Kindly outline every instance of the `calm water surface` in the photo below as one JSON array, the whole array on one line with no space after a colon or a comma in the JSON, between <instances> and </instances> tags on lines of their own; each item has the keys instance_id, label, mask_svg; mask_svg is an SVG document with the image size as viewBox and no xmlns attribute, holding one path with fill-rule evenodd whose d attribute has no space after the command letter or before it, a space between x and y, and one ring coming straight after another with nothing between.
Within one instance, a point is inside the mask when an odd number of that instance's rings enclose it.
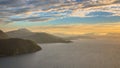
<instances>
[{"instance_id":1,"label":"calm water surface","mask_svg":"<svg viewBox=\"0 0 120 68\"><path fill-rule=\"evenodd\" d=\"M24 55L16 56L12 57L8 57L0 58L0 68L120 68L120 45L119 41L111 40L113 41L107 40L103 40L89 39L85 39L83 40L77 40L72 43L64 43L46 44L40 44L41 48L42 46L42 51L37 52L35 53Z\"/></svg>"}]
</instances>

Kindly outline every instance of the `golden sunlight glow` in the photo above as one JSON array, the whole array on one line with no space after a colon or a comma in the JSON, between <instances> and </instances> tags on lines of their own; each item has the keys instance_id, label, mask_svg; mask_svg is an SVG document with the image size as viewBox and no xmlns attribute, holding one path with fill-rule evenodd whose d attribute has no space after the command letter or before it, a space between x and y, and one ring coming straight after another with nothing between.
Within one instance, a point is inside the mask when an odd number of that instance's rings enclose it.
<instances>
[{"instance_id":1,"label":"golden sunlight glow","mask_svg":"<svg viewBox=\"0 0 120 68\"><path fill-rule=\"evenodd\" d=\"M34 27L30 27L29 29L35 32L41 32L56 33L71 34L79 34L92 33L96 33L102 35L106 34L107 33L120 33L120 23L116 23L114 24L88 24L74 25L69 25L55 26L44 26Z\"/></svg>"}]
</instances>

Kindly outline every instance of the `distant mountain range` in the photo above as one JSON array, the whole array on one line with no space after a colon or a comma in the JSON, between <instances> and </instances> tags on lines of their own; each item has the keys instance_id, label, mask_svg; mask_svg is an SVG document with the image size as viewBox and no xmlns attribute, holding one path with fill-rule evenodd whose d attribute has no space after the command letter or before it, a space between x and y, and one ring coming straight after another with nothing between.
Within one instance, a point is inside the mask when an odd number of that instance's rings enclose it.
<instances>
[{"instance_id":1,"label":"distant mountain range","mask_svg":"<svg viewBox=\"0 0 120 68\"><path fill-rule=\"evenodd\" d=\"M82 39L96 39L96 37L89 36L81 35L77 35L79 36L73 36L67 37L65 38L71 40Z\"/></svg>"},{"instance_id":2,"label":"distant mountain range","mask_svg":"<svg viewBox=\"0 0 120 68\"><path fill-rule=\"evenodd\" d=\"M54 35L42 32L38 33L32 32L27 29L23 28L25 29L20 29L8 32L6 32L9 37L14 38L19 38L32 40L38 43L68 43L72 41L70 41L57 36L54 36Z\"/></svg>"}]
</instances>

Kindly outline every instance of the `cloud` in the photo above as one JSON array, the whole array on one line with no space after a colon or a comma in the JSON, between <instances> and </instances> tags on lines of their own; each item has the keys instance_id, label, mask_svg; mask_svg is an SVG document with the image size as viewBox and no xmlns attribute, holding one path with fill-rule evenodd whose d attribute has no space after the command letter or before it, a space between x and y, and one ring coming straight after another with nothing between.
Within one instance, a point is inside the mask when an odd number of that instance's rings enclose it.
<instances>
[{"instance_id":1,"label":"cloud","mask_svg":"<svg viewBox=\"0 0 120 68\"><path fill-rule=\"evenodd\" d=\"M77 9L73 11L73 13L71 14L71 16L76 16L76 17L87 17L87 16L90 17L90 15L89 14L91 14L91 13L96 13L96 12L103 12L100 14L105 15L106 12L107 14L109 15L109 14L113 14L111 16L120 16L120 12L119 12L120 11L120 4L110 4L110 5L92 6L92 7L87 7L87 8ZM95 16L99 14L93 14L92 16ZM108 14L108 13L110 13ZM89 15L89 16L88 15Z\"/></svg>"},{"instance_id":2,"label":"cloud","mask_svg":"<svg viewBox=\"0 0 120 68\"><path fill-rule=\"evenodd\" d=\"M43 22L51 20L53 18L40 18L38 19L31 19L28 21L33 22Z\"/></svg>"},{"instance_id":3,"label":"cloud","mask_svg":"<svg viewBox=\"0 0 120 68\"><path fill-rule=\"evenodd\" d=\"M18 15L11 16L9 17L9 20L11 20L11 21L25 21L25 20L32 21L32 22L34 21L34 22L37 22L37 21L45 21L45 20L47 21L48 20L55 18L63 17L66 16L71 13L70 11L59 11L58 13L57 11L43 12L43 11L35 11L35 12L30 11L22 14L18 14ZM36 20L36 21L35 21Z\"/></svg>"},{"instance_id":4,"label":"cloud","mask_svg":"<svg viewBox=\"0 0 120 68\"><path fill-rule=\"evenodd\" d=\"M85 0L81 1L77 0L0 0L0 12L1 18L5 18L6 21L10 20L13 21L24 21L29 20L27 21L35 22L35 20L38 21L52 20L53 18L56 19L56 18L60 18L68 16L77 17L87 17L104 16L120 16L120 3L119 5L120 1L118 0ZM100 14L101 12L101 16Z\"/></svg>"}]
</instances>

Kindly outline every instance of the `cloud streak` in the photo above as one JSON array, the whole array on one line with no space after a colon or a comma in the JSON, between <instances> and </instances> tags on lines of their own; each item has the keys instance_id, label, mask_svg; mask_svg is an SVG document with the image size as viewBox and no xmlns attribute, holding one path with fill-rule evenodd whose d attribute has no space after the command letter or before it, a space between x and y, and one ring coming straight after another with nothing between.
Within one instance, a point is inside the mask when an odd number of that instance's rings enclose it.
<instances>
[{"instance_id":1,"label":"cloud streak","mask_svg":"<svg viewBox=\"0 0 120 68\"><path fill-rule=\"evenodd\" d=\"M120 1L118 0L85 0L81 1L75 0L0 0L0 16L1 14L0 18L4 18L4 21L2 22L11 21L11 22L18 21L31 21L31 22L52 20L57 18L67 17L71 16L69 17L87 17L104 16L120 16Z\"/></svg>"}]
</instances>

